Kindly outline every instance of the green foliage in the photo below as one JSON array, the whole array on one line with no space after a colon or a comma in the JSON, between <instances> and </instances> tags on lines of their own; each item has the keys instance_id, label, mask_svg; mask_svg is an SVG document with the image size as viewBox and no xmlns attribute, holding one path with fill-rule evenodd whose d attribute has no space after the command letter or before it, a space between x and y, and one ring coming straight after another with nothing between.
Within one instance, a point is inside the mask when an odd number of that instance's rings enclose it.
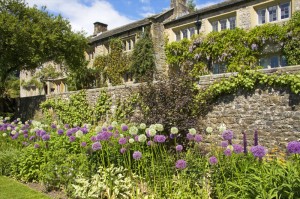
<instances>
[{"instance_id":1,"label":"green foliage","mask_svg":"<svg viewBox=\"0 0 300 199\"><path fill-rule=\"evenodd\" d=\"M106 91L101 91L100 93L97 101L94 108L95 113L96 121L105 121L107 118L110 112L110 109L112 104L110 96L108 95Z\"/></svg>"},{"instance_id":2,"label":"green foliage","mask_svg":"<svg viewBox=\"0 0 300 199\"><path fill-rule=\"evenodd\" d=\"M127 122L131 117L136 109L141 103L139 94L134 94L125 99L118 99L116 103L116 107L117 107L113 116L114 119L118 121L122 121Z\"/></svg>"},{"instance_id":3,"label":"green foliage","mask_svg":"<svg viewBox=\"0 0 300 199\"><path fill-rule=\"evenodd\" d=\"M195 0L188 0L187 3L188 11L191 13L196 11L196 5L194 1Z\"/></svg>"},{"instance_id":4,"label":"green foliage","mask_svg":"<svg viewBox=\"0 0 300 199\"><path fill-rule=\"evenodd\" d=\"M137 41L133 50L132 57L132 63L130 68L130 72L132 73L135 80L139 82L147 80L153 80L153 74L155 70L154 51L153 44L149 30L146 30L142 35L140 39Z\"/></svg>"},{"instance_id":5,"label":"green foliage","mask_svg":"<svg viewBox=\"0 0 300 199\"><path fill-rule=\"evenodd\" d=\"M21 154L20 150L13 148L8 148L6 149L0 149L0 175L7 176L11 175L13 166L14 166L18 159Z\"/></svg>"},{"instance_id":6,"label":"green foliage","mask_svg":"<svg viewBox=\"0 0 300 199\"><path fill-rule=\"evenodd\" d=\"M113 85L118 85L122 83L122 77L129 71L130 65L131 60L130 55L123 53L123 44L121 39L117 38L117 39L114 38L109 41L110 50L110 54L103 56L99 56L95 58L93 65L94 68L97 69L100 85L103 85L107 80Z\"/></svg>"},{"instance_id":7,"label":"green foliage","mask_svg":"<svg viewBox=\"0 0 300 199\"><path fill-rule=\"evenodd\" d=\"M21 70L30 70L39 67L40 65L49 61L53 61L56 63L62 63L67 67L74 70L84 62L84 50L87 45L87 40L82 33L76 33L72 32L69 22L60 16L55 16L48 13L44 7L41 11L36 7L31 8L22 0L0 0L0 40L3 41L0 45L0 51L2 52L0 56L0 82L1 94L4 89L3 85L7 79L8 75Z\"/></svg>"},{"instance_id":8,"label":"green foliage","mask_svg":"<svg viewBox=\"0 0 300 199\"><path fill-rule=\"evenodd\" d=\"M4 92L6 92L2 95L5 96L6 96L10 98L18 98L20 95L20 79L14 76L9 76L5 84L5 88L6 88Z\"/></svg>"}]
</instances>

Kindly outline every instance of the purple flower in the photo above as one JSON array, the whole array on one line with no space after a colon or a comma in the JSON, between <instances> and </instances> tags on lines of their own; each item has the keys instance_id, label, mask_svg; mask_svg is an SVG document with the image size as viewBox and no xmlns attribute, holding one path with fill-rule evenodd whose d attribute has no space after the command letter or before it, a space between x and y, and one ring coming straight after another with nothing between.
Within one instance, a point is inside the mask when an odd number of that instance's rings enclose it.
<instances>
[{"instance_id":1,"label":"purple flower","mask_svg":"<svg viewBox=\"0 0 300 199\"><path fill-rule=\"evenodd\" d=\"M24 138L28 138L28 134L27 133L23 135Z\"/></svg>"},{"instance_id":2,"label":"purple flower","mask_svg":"<svg viewBox=\"0 0 300 199\"><path fill-rule=\"evenodd\" d=\"M224 155L227 156L231 156L232 155L232 151L230 149L226 149L224 152Z\"/></svg>"},{"instance_id":3,"label":"purple flower","mask_svg":"<svg viewBox=\"0 0 300 199\"><path fill-rule=\"evenodd\" d=\"M97 141L97 137L95 136L93 136L89 139L93 142L96 142Z\"/></svg>"},{"instance_id":4,"label":"purple flower","mask_svg":"<svg viewBox=\"0 0 300 199\"><path fill-rule=\"evenodd\" d=\"M142 153L138 151L136 151L133 153L133 157L136 161L137 160L141 159L142 155Z\"/></svg>"},{"instance_id":5,"label":"purple flower","mask_svg":"<svg viewBox=\"0 0 300 199\"><path fill-rule=\"evenodd\" d=\"M95 142L94 144L93 142L92 149L94 151L96 151L101 149L102 147L101 143L99 142Z\"/></svg>"},{"instance_id":6,"label":"purple flower","mask_svg":"<svg viewBox=\"0 0 300 199\"><path fill-rule=\"evenodd\" d=\"M175 165L177 169L185 169L187 165L186 161L182 159L176 161L176 165Z\"/></svg>"},{"instance_id":7,"label":"purple flower","mask_svg":"<svg viewBox=\"0 0 300 199\"><path fill-rule=\"evenodd\" d=\"M153 141L148 141L147 144L149 146L153 146L154 142L153 144Z\"/></svg>"},{"instance_id":8,"label":"purple flower","mask_svg":"<svg viewBox=\"0 0 300 199\"><path fill-rule=\"evenodd\" d=\"M126 152L126 148L121 148L120 151L121 154L124 154Z\"/></svg>"},{"instance_id":9,"label":"purple flower","mask_svg":"<svg viewBox=\"0 0 300 199\"><path fill-rule=\"evenodd\" d=\"M252 43L251 48L253 51L258 49L258 48L257 44L253 44Z\"/></svg>"},{"instance_id":10,"label":"purple flower","mask_svg":"<svg viewBox=\"0 0 300 199\"><path fill-rule=\"evenodd\" d=\"M179 152L181 152L183 150L183 146L181 145L177 145L176 147L176 151Z\"/></svg>"},{"instance_id":11,"label":"purple flower","mask_svg":"<svg viewBox=\"0 0 300 199\"><path fill-rule=\"evenodd\" d=\"M124 138L120 138L118 142L119 142L120 145L123 145L127 143L127 139L123 137Z\"/></svg>"},{"instance_id":12,"label":"purple flower","mask_svg":"<svg viewBox=\"0 0 300 199\"><path fill-rule=\"evenodd\" d=\"M225 130L222 134L223 139L226 140L232 140L233 138L233 131L229 130Z\"/></svg>"},{"instance_id":13,"label":"purple flower","mask_svg":"<svg viewBox=\"0 0 300 199\"><path fill-rule=\"evenodd\" d=\"M187 134L186 136L189 141L190 141L194 140L194 136L192 134L188 133Z\"/></svg>"},{"instance_id":14,"label":"purple flower","mask_svg":"<svg viewBox=\"0 0 300 199\"><path fill-rule=\"evenodd\" d=\"M26 146L30 145L26 142L23 142L21 143L25 146Z\"/></svg>"},{"instance_id":15,"label":"purple flower","mask_svg":"<svg viewBox=\"0 0 300 199\"><path fill-rule=\"evenodd\" d=\"M155 135L154 138L154 142L163 143L166 141L166 136L162 135Z\"/></svg>"},{"instance_id":16,"label":"purple flower","mask_svg":"<svg viewBox=\"0 0 300 199\"><path fill-rule=\"evenodd\" d=\"M254 156L257 157L261 158L265 156L266 155L266 151L265 147L259 145L251 147L251 151Z\"/></svg>"},{"instance_id":17,"label":"purple flower","mask_svg":"<svg viewBox=\"0 0 300 199\"><path fill-rule=\"evenodd\" d=\"M115 128L114 127L110 125L109 127L108 125L108 130L111 131Z\"/></svg>"},{"instance_id":18,"label":"purple flower","mask_svg":"<svg viewBox=\"0 0 300 199\"><path fill-rule=\"evenodd\" d=\"M195 142L199 142L198 143L202 141L203 139L201 135L200 134L196 134L194 138Z\"/></svg>"},{"instance_id":19,"label":"purple flower","mask_svg":"<svg viewBox=\"0 0 300 199\"><path fill-rule=\"evenodd\" d=\"M226 148L228 146L228 142L226 141L222 141L221 143L221 147Z\"/></svg>"},{"instance_id":20,"label":"purple flower","mask_svg":"<svg viewBox=\"0 0 300 199\"><path fill-rule=\"evenodd\" d=\"M134 138L134 139L137 143L138 141L139 136L137 134Z\"/></svg>"},{"instance_id":21,"label":"purple flower","mask_svg":"<svg viewBox=\"0 0 300 199\"><path fill-rule=\"evenodd\" d=\"M81 145L81 147L86 147L87 143L86 142L82 142Z\"/></svg>"},{"instance_id":22,"label":"purple flower","mask_svg":"<svg viewBox=\"0 0 300 199\"><path fill-rule=\"evenodd\" d=\"M214 165L218 163L218 159L214 156L213 156L209 158L209 163L212 165Z\"/></svg>"},{"instance_id":23,"label":"purple flower","mask_svg":"<svg viewBox=\"0 0 300 199\"><path fill-rule=\"evenodd\" d=\"M234 144L232 145L233 147L233 151L237 154L244 152L243 151L243 146L242 146L238 144Z\"/></svg>"},{"instance_id":24,"label":"purple flower","mask_svg":"<svg viewBox=\"0 0 300 199\"><path fill-rule=\"evenodd\" d=\"M61 129L60 128L57 132L58 135L63 135L64 131Z\"/></svg>"},{"instance_id":25,"label":"purple flower","mask_svg":"<svg viewBox=\"0 0 300 199\"><path fill-rule=\"evenodd\" d=\"M35 149L40 148L40 145L36 143L34 144L34 148L37 148Z\"/></svg>"},{"instance_id":26,"label":"purple flower","mask_svg":"<svg viewBox=\"0 0 300 199\"><path fill-rule=\"evenodd\" d=\"M28 139L31 141L35 139L35 136L32 136Z\"/></svg>"},{"instance_id":27,"label":"purple flower","mask_svg":"<svg viewBox=\"0 0 300 199\"><path fill-rule=\"evenodd\" d=\"M85 128L80 128L80 130L84 133L82 134L87 134L88 132L88 128L84 127Z\"/></svg>"},{"instance_id":28,"label":"purple flower","mask_svg":"<svg viewBox=\"0 0 300 199\"><path fill-rule=\"evenodd\" d=\"M69 139L70 142L74 142L76 139L76 137L74 136L70 136Z\"/></svg>"},{"instance_id":29,"label":"purple flower","mask_svg":"<svg viewBox=\"0 0 300 199\"><path fill-rule=\"evenodd\" d=\"M51 128L54 129L58 128L57 127L55 124L51 124Z\"/></svg>"},{"instance_id":30,"label":"purple flower","mask_svg":"<svg viewBox=\"0 0 300 199\"><path fill-rule=\"evenodd\" d=\"M42 140L45 141L51 140L50 139L50 135L46 134L42 136Z\"/></svg>"},{"instance_id":31,"label":"purple flower","mask_svg":"<svg viewBox=\"0 0 300 199\"><path fill-rule=\"evenodd\" d=\"M101 133L100 132L97 136L97 140L99 141L100 140L109 140L112 135L112 133L106 131Z\"/></svg>"},{"instance_id":32,"label":"purple flower","mask_svg":"<svg viewBox=\"0 0 300 199\"><path fill-rule=\"evenodd\" d=\"M68 129L66 133L66 134L69 138L74 132L73 129Z\"/></svg>"},{"instance_id":33,"label":"purple flower","mask_svg":"<svg viewBox=\"0 0 300 199\"><path fill-rule=\"evenodd\" d=\"M128 130L128 126L126 125L122 125L121 127L122 131L127 131Z\"/></svg>"},{"instance_id":34,"label":"purple flower","mask_svg":"<svg viewBox=\"0 0 300 199\"><path fill-rule=\"evenodd\" d=\"M66 124L64 125L65 129L69 129L70 127L70 125L68 124Z\"/></svg>"},{"instance_id":35,"label":"purple flower","mask_svg":"<svg viewBox=\"0 0 300 199\"><path fill-rule=\"evenodd\" d=\"M287 151L290 153L296 154L300 154L300 142L296 141L291 141L293 142L289 142L287 146Z\"/></svg>"}]
</instances>

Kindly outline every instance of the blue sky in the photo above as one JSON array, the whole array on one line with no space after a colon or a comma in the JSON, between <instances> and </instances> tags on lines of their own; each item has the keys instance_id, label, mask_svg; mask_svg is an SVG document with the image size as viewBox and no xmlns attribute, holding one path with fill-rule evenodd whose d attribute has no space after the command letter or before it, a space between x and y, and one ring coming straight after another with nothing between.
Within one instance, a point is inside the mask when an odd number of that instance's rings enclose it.
<instances>
[{"instance_id":1,"label":"blue sky","mask_svg":"<svg viewBox=\"0 0 300 199\"><path fill-rule=\"evenodd\" d=\"M42 6L46 6L48 10L52 13L56 14L60 13L63 17L68 19L72 26L73 30L78 31L85 31L87 35L91 35L93 31L93 23L97 21L102 22L108 24L108 29L112 29L135 21L146 17L155 14L159 13L169 8L171 0L25 0L30 6L37 5L38 7ZM223 0L194 0L198 8L204 7L221 2Z\"/></svg>"}]
</instances>

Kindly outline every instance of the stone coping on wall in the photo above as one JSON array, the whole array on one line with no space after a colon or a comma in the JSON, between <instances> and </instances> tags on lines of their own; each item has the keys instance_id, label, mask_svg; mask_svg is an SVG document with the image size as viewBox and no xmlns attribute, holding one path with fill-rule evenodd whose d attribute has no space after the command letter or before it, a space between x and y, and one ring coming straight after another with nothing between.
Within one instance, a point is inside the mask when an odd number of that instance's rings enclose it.
<instances>
[{"instance_id":1,"label":"stone coping on wall","mask_svg":"<svg viewBox=\"0 0 300 199\"><path fill-rule=\"evenodd\" d=\"M199 81L198 84L200 86L206 86L214 82L215 81L220 80L224 78L228 78L232 76L235 76L239 73L237 72L231 72L233 73L228 73L216 74L201 76ZM300 72L300 65L297 65L293 66L289 66L276 68L266 69L260 69L256 71L258 71L266 74L281 73L293 73Z\"/></svg>"}]
</instances>

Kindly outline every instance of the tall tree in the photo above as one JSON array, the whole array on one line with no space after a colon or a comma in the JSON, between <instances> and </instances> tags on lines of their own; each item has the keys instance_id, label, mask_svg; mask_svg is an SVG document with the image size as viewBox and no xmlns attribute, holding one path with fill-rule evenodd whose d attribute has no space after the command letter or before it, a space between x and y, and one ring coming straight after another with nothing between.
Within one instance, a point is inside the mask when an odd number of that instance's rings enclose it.
<instances>
[{"instance_id":1,"label":"tall tree","mask_svg":"<svg viewBox=\"0 0 300 199\"><path fill-rule=\"evenodd\" d=\"M187 7L190 13L194 12L195 10L196 12L196 5L194 1L195 0L188 0L187 3Z\"/></svg>"},{"instance_id":2,"label":"tall tree","mask_svg":"<svg viewBox=\"0 0 300 199\"><path fill-rule=\"evenodd\" d=\"M10 75L21 70L31 70L36 68L49 61L53 61L57 63L62 63L71 70L75 70L79 66L85 61L84 55L84 51L87 45L87 40L82 32L72 32L69 22L60 15L55 16L47 12L45 7L40 10L36 7L29 7L24 0L0 0L0 83L0 95L4 93L5 83Z\"/></svg>"}]
</instances>

